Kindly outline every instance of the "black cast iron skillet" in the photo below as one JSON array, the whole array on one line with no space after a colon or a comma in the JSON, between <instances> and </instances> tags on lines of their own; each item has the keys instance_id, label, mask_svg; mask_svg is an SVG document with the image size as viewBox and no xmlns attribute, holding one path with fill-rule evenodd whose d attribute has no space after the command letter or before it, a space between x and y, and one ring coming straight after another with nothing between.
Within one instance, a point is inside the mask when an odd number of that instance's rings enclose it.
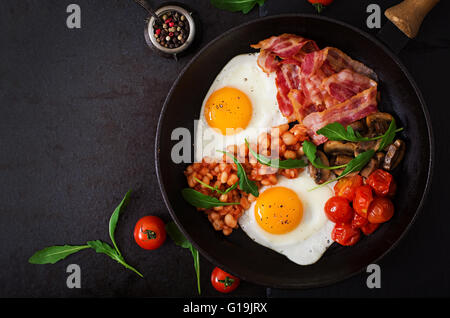
<instances>
[{"instance_id":1,"label":"black cast iron skillet","mask_svg":"<svg viewBox=\"0 0 450 318\"><path fill-rule=\"evenodd\" d=\"M159 120L156 139L156 169L163 197L172 217L185 235L201 253L205 257L214 264L246 281L277 288L306 288L328 285L349 277L365 269L368 264L375 263L384 255L393 248L412 223L421 207L430 184L433 153L433 147L429 115L418 88L400 61L382 43L358 29L341 22L322 17L299 14L273 16L250 22L230 30L214 40L201 50L184 69L172 87L166 100ZM193 137L195 119L199 118L202 101L215 77L226 63L236 55L253 51L249 45L269 37L283 33L295 33L317 41L319 47L331 46L336 47L370 67L378 74L381 97L380 110L393 114L405 130L401 137L406 141L407 151L404 160L395 172L398 189L394 202L396 209L394 217L369 237L365 237L352 247L342 247L335 242L317 263L307 266L297 265L282 255L255 243L240 228L227 237L214 230L204 215L184 201L180 194L187 185L183 172L188 164L176 164L171 159L172 148L179 140L171 140L172 131L179 127L188 128Z\"/></svg>"}]
</instances>

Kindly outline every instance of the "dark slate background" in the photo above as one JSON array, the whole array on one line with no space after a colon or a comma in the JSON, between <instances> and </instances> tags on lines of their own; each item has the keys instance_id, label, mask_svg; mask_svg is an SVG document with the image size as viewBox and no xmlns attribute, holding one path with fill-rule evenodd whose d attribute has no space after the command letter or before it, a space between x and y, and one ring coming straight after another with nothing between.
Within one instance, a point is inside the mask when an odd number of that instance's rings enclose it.
<instances>
[{"instance_id":1,"label":"dark slate background","mask_svg":"<svg viewBox=\"0 0 450 318\"><path fill-rule=\"evenodd\" d=\"M131 0L78 0L81 10L82 28L69 30L66 26L66 6L74 1L50 0L5 0L0 3L0 264L0 297L197 297L196 282L190 253L176 246L169 240L157 251L144 251L133 242L132 233L135 222L144 215L158 215L166 222L171 220L162 200L154 169L154 139L158 117L164 100L175 78L197 50L225 30L263 15L291 12L315 13L307 1L269 0L261 10L255 9L246 15L218 10L206 0L180 1L189 4L200 19L203 32L196 47L177 62L158 56L146 46L143 34L146 12ZM367 274L363 273L329 287L297 291L273 290L243 282L232 296L366 297L450 296L449 254L448 250L450 217L446 202L450 174L445 166L450 153L446 141L448 136L448 85L447 76L450 72L450 33L449 20L450 3L442 0L426 19L417 38L409 42L399 55L416 80L428 105L436 141L436 161L432 188L422 213L400 245L379 262L382 272L382 289L370 290L365 285ZM116 232L116 240L127 261L144 273L144 280L105 256L87 249L53 265L31 265L26 261L37 250L50 245L81 244L88 240L99 239L109 242L108 221L113 210L129 188L134 190L132 200L120 219ZM347 22L375 35L378 31L366 28L366 5L377 2L383 10L400 1L337 0L322 14ZM202 296L221 296L208 283L214 265L201 258ZM67 266L73 263L81 266L82 289L66 288ZM163 1L151 1L155 7Z\"/></svg>"}]
</instances>

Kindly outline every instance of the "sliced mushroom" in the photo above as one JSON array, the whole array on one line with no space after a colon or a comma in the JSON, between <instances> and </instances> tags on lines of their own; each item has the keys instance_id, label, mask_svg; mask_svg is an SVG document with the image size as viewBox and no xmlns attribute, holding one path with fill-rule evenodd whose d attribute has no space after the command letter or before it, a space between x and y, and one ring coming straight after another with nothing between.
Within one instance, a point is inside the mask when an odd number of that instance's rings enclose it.
<instances>
[{"instance_id":1,"label":"sliced mushroom","mask_svg":"<svg viewBox=\"0 0 450 318\"><path fill-rule=\"evenodd\" d=\"M350 142L334 141L328 140L324 145L324 152L330 155L353 155L355 150L355 144Z\"/></svg>"},{"instance_id":2,"label":"sliced mushroom","mask_svg":"<svg viewBox=\"0 0 450 318\"><path fill-rule=\"evenodd\" d=\"M366 132L366 126L364 120L362 120L364 119L353 122L347 126L351 126L354 131L360 133L362 135L364 135Z\"/></svg>"},{"instance_id":3,"label":"sliced mushroom","mask_svg":"<svg viewBox=\"0 0 450 318\"><path fill-rule=\"evenodd\" d=\"M312 177L317 184L321 184L325 182L330 178L331 174L330 170L326 169L319 169L315 167L310 163L308 168L310 176ZM329 161L327 157L323 152L318 150L316 154L324 165L329 166Z\"/></svg>"},{"instance_id":4,"label":"sliced mushroom","mask_svg":"<svg viewBox=\"0 0 450 318\"><path fill-rule=\"evenodd\" d=\"M377 112L366 117L366 124L368 128L368 133L371 135L379 135L384 134L387 130L390 124L390 123L393 119L392 115L388 113Z\"/></svg>"},{"instance_id":5,"label":"sliced mushroom","mask_svg":"<svg viewBox=\"0 0 450 318\"><path fill-rule=\"evenodd\" d=\"M383 168L386 170L392 170L396 168L403 158L405 153L406 147L405 143L401 140L397 139L394 143L388 146L386 155L385 156L383 164Z\"/></svg>"},{"instance_id":6,"label":"sliced mushroom","mask_svg":"<svg viewBox=\"0 0 450 318\"><path fill-rule=\"evenodd\" d=\"M346 164L355 158L353 156L341 155L336 156L336 157L333 165L337 166ZM337 169L333 170L334 173L339 176L344 170L346 168L340 168L342 169Z\"/></svg>"},{"instance_id":7,"label":"sliced mushroom","mask_svg":"<svg viewBox=\"0 0 450 318\"><path fill-rule=\"evenodd\" d=\"M368 164L361 170L360 175L363 177L367 178L373 172L380 167L380 162L378 158L376 157L372 157L374 158L371 158Z\"/></svg>"},{"instance_id":8,"label":"sliced mushroom","mask_svg":"<svg viewBox=\"0 0 450 318\"><path fill-rule=\"evenodd\" d=\"M381 139L377 139L379 140L370 141L366 141L358 142L355 147L354 154L355 157L364 152L368 150L378 150L378 148L381 142Z\"/></svg>"}]
</instances>

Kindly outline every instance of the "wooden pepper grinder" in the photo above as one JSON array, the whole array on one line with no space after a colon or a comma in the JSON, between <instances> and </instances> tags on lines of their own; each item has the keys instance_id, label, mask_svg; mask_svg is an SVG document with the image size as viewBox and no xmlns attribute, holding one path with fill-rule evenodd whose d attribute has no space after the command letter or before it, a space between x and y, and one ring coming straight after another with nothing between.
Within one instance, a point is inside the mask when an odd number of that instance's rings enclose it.
<instances>
[{"instance_id":1,"label":"wooden pepper grinder","mask_svg":"<svg viewBox=\"0 0 450 318\"><path fill-rule=\"evenodd\" d=\"M390 8L385 11L385 16L401 30L404 34L410 38L414 38L417 34L421 25L423 20L428 13L440 0L404 0L403 2Z\"/></svg>"}]
</instances>

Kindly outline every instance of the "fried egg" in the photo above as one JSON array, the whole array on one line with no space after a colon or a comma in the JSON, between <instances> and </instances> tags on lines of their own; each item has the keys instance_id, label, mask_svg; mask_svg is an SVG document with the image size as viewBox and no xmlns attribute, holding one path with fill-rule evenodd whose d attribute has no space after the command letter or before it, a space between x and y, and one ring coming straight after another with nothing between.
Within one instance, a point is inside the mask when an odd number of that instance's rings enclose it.
<instances>
[{"instance_id":1,"label":"fried egg","mask_svg":"<svg viewBox=\"0 0 450 318\"><path fill-rule=\"evenodd\" d=\"M246 137L249 142L256 142L257 137L260 133L268 131L272 127L278 126L287 122L279 110L277 99L277 89L275 83L275 73L269 75L263 72L257 63L258 53L239 55L230 60L219 73L210 87L203 101L199 119L196 124L195 160L199 162L204 156L220 158L221 154L216 150L225 150L228 145L241 145Z\"/></svg>"},{"instance_id":2,"label":"fried egg","mask_svg":"<svg viewBox=\"0 0 450 318\"><path fill-rule=\"evenodd\" d=\"M295 180L280 176L276 185L261 188L259 196L244 213L239 220L239 225L248 236L257 243L284 255L292 261L300 265L307 265L315 263L332 243L331 234L334 224L326 216L323 208L327 200L333 196L333 184L325 185L312 191L309 191L317 185L305 170Z\"/></svg>"}]
</instances>

